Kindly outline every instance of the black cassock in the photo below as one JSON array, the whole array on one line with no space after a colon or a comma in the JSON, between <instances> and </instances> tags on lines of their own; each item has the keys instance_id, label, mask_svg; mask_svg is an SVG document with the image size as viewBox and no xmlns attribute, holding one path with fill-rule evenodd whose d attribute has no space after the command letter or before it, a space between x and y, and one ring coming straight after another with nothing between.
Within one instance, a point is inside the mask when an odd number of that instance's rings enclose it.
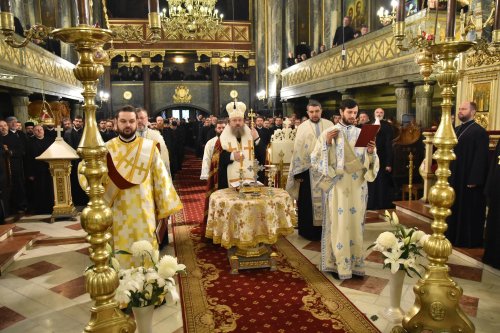
<instances>
[{"instance_id":1,"label":"black cassock","mask_svg":"<svg viewBox=\"0 0 500 333\"><path fill-rule=\"evenodd\" d=\"M376 137L376 147L380 165L380 169L374 182L368 182L368 198L367 209L372 210L386 209L394 207L392 203L394 199L394 188L391 172L386 171L386 167L392 167L393 163L393 149L392 145L393 135L393 131L390 124L383 120L382 119L380 129Z\"/></svg>"},{"instance_id":2,"label":"black cassock","mask_svg":"<svg viewBox=\"0 0 500 333\"><path fill-rule=\"evenodd\" d=\"M486 224L485 241L485 250L483 260L483 262L492 266L500 270L500 187L500 140L497 144L496 149L491 162L490 170L485 189L485 193L488 203L488 216Z\"/></svg>"},{"instance_id":3,"label":"black cassock","mask_svg":"<svg viewBox=\"0 0 500 333\"><path fill-rule=\"evenodd\" d=\"M489 139L486 130L473 120L456 127L455 131L458 139L458 143L454 150L457 159L450 164L450 169L452 173L449 179L450 184L455 191L455 200L452 208L452 214L448 219L448 228L446 236L454 246L470 248L481 247L483 244L483 235L485 219L485 214L486 202L484 194L484 187L488 170L488 147ZM466 185L476 185L470 188Z\"/></svg>"},{"instance_id":4,"label":"black cassock","mask_svg":"<svg viewBox=\"0 0 500 333\"><path fill-rule=\"evenodd\" d=\"M311 241L317 241L321 240L322 230L322 226L314 226L314 216L311 192L310 169L294 176L295 181L300 181L299 193L297 201L298 229L298 234L303 237Z\"/></svg>"},{"instance_id":5,"label":"black cassock","mask_svg":"<svg viewBox=\"0 0 500 333\"><path fill-rule=\"evenodd\" d=\"M49 164L44 161L34 159L42 154L51 144L51 139L46 137L42 139L34 138L29 140L28 144L27 155L26 176L28 179L28 185L34 194L30 206L34 213L39 214L48 214L52 213L54 204L53 185L52 178L49 169ZM35 178L32 180L29 178L31 177Z\"/></svg>"}]
</instances>

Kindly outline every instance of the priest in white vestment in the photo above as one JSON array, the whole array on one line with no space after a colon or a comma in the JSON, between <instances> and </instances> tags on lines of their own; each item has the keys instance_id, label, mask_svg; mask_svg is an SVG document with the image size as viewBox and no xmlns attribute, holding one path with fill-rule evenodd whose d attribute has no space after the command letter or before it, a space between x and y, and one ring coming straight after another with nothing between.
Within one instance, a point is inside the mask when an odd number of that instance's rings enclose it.
<instances>
[{"instance_id":1,"label":"priest in white vestment","mask_svg":"<svg viewBox=\"0 0 500 333\"><path fill-rule=\"evenodd\" d=\"M298 210L298 234L309 240L314 241L320 240L321 236L321 229L323 218L322 190L317 186L318 180L310 171L311 163L310 157L320 135L323 131L333 126L333 122L321 118L322 109L320 103L314 100L310 100L307 106L307 111L309 119L298 126L290 166L286 187L286 189L297 202Z\"/></svg>"},{"instance_id":2,"label":"priest in white vestment","mask_svg":"<svg viewBox=\"0 0 500 333\"><path fill-rule=\"evenodd\" d=\"M164 139L161 133L157 130L149 129L148 126L148 115L146 109L138 108L136 113L137 115L137 135L141 137L156 141L159 145L160 154L161 158L165 165L168 172L170 173L170 169L169 152Z\"/></svg>"},{"instance_id":3,"label":"priest in white vestment","mask_svg":"<svg viewBox=\"0 0 500 333\"><path fill-rule=\"evenodd\" d=\"M200 178L202 180L208 180L209 176L211 163L215 145L226 125L226 121L219 120L216 125L215 130L216 136L211 139L206 143L203 156L202 162L202 166Z\"/></svg>"},{"instance_id":4,"label":"priest in white vestment","mask_svg":"<svg viewBox=\"0 0 500 333\"><path fill-rule=\"evenodd\" d=\"M379 163L375 148L375 142L370 142L367 147L354 147L361 130L354 125L358 109L357 103L353 100L342 100L340 108L341 119L340 123L322 133L311 157L311 170L319 179L319 185L325 193L325 215L323 226L320 270L337 273L340 279L350 279L353 275L364 276L364 252L363 241L364 223L368 193L367 182L372 182L376 177L379 167Z\"/></svg>"},{"instance_id":5,"label":"priest in white vestment","mask_svg":"<svg viewBox=\"0 0 500 333\"><path fill-rule=\"evenodd\" d=\"M158 244L155 233L156 221L163 219L182 209L182 204L173 186L172 181L161 158L155 141L136 136L136 117L135 108L126 106L117 112L117 131L119 136L107 142L106 147L108 151L107 159L108 171L108 178L105 182L105 199L112 210L113 222L112 232L115 250L122 250L129 251L133 243L140 240L147 240L153 244L154 249L158 250ZM137 267L141 262L128 255L121 254L116 256L123 268L129 268L133 265Z\"/></svg>"}]
</instances>

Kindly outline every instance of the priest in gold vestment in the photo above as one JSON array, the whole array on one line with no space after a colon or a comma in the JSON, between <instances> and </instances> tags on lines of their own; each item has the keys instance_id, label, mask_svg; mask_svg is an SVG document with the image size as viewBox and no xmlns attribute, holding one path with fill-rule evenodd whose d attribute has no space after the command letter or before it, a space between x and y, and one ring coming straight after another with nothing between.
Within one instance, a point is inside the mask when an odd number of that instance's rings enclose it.
<instances>
[{"instance_id":1,"label":"priest in gold vestment","mask_svg":"<svg viewBox=\"0 0 500 333\"><path fill-rule=\"evenodd\" d=\"M130 251L131 246L135 241L144 240L150 241L155 249L159 249L155 234L157 220L165 218L182 209L182 204L173 186L172 181L162 160L155 141L136 136L137 120L135 109L130 106L126 106L117 112L117 131L119 136L107 142L106 146L108 150L107 161L109 179L106 181L105 198L113 211L113 237L115 250L121 250ZM117 255L120 265L125 268L141 265L128 255Z\"/></svg>"}]
</instances>

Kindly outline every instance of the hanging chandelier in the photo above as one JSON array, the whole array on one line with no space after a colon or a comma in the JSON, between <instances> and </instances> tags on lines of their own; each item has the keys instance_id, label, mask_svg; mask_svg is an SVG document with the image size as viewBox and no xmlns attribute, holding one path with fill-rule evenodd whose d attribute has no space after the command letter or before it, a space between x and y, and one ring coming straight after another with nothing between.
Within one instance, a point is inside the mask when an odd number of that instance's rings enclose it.
<instances>
[{"instance_id":1,"label":"hanging chandelier","mask_svg":"<svg viewBox=\"0 0 500 333\"><path fill-rule=\"evenodd\" d=\"M177 32L183 39L195 39L204 35L215 35L222 27L221 23L224 15L218 11L215 7L217 0L167 0L168 10L165 7L160 14L164 31L170 31Z\"/></svg>"}]
</instances>

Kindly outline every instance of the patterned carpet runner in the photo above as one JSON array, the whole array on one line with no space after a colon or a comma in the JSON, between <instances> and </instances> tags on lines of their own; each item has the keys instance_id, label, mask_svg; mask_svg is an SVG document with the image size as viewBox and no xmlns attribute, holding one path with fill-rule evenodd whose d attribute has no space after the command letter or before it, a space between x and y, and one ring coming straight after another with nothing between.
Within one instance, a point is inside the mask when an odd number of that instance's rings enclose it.
<instances>
[{"instance_id":1,"label":"patterned carpet runner","mask_svg":"<svg viewBox=\"0 0 500 333\"><path fill-rule=\"evenodd\" d=\"M179 215L174 226L175 249L179 261L187 266L187 274L180 277L180 284L185 332L362 332L379 332L375 326L306 258L290 243L282 237L273 248L278 254L278 270L273 272L268 269L243 270L237 275L231 275L226 250L217 245L201 242L200 227L193 222L201 223L203 213L203 207L204 189L194 176L183 179L184 172L199 175L199 169L195 170L198 161L191 156L187 156L186 166L178 176L177 187L183 201L185 214ZM184 216L190 221L181 221Z\"/></svg>"}]
</instances>

